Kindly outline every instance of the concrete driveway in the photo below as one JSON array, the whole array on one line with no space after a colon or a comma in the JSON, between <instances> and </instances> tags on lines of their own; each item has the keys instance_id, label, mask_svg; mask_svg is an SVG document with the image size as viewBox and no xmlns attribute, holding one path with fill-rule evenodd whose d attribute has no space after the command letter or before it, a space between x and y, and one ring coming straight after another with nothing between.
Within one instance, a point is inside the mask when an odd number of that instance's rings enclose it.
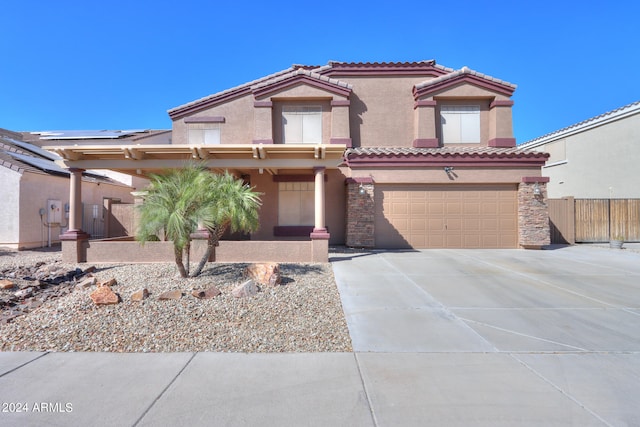
<instances>
[{"instance_id":1,"label":"concrete driveway","mask_svg":"<svg viewBox=\"0 0 640 427\"><path fill-rule=\"evenodd\" d=\"M500 250L440 250L336 254L332 260L350 332L371 406L380 425L418 424L457 425L640 425L640 281L640 253L591 247L569 247L548 251Z\"/></svg>"},{"instance_id":2,"label":"concrete driveway","mask_svg":"<svg viewBox=\"0 0 640 427\"><path fill-rule=\"evenodd\" d=\"M332 254L332 261L354 347L354 353L289 353L267 354L214 353L70 353L0 352L0 426L162 426L187 425L300 426L640 426L640 253L603 248L571 247L550 251L498 250L433 250L427 251Z\"/></svg>"}]
</instances>

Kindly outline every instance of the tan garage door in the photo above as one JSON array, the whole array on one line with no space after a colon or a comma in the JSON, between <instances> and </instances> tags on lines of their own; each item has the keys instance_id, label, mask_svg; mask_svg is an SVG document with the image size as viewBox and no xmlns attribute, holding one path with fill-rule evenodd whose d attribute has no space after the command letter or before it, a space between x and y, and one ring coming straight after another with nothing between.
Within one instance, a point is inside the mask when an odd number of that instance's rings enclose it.
<instances>
[{"instance_id":1,"label":"tan garage door","mask_svg":"<svg viewBox=\"0 0 640 427\"><path fill-rule=\"evenodd\" d=\"M375 230L376 248L516 248L518 240L517 223L517 191L515 185L447 186L402 185L377 185L375 191L376 212L375 217Z\"/></svg>"}]
</instances>

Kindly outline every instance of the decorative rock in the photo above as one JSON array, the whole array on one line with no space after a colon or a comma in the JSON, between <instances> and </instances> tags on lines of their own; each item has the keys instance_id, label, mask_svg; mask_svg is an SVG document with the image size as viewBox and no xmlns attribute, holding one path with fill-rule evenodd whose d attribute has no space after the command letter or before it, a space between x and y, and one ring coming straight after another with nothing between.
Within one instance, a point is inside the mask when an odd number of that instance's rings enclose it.
<instances>
[{"instance_id":1,"label":"decorative rock","mask_svg":"<svg viewBox=\"0 0 640 427\"><path fill-rule=\"evenodd\" d=\"M176 300L181 298L183 293L179 290L174 290L172 291L168 291L161 294L158 298L160 300Z\"/></svg>"},{"instance_id":2,"label":"decorative rock","mask_svg":"<svg viewBox=\"0 0 640 427\"><path fill-rule=\"evenodd\" d=\"M83 273L86 274L92 273L96 271L96 267L95 266L91 266L83 270Z\"/></svg>"},{"instance_id":3,"label":"decorative rock","mask_svg":"<svg viewBox=\"0 0 640 427\"><path fill-rule=\"evenodd\" d=\"M108 281L101 284L98 286L113 286L117 284L117 282L115 278L113 278L109 280Z\"/></svg>"},{"instance_id":4,"label":"decorative rock","mask_svg":"<svg viewBox=\"0 0 640 427\"><path fill-rule=\"evenodd\" d=\"M15 297L20 299L28 297L32 295L33 293L34 288L30 287L29 287L22 289L14 293Z\"/></svg>"},{"instance_id":5,"label":"decorative rock","mask_svg":"<svg viewBox=\"0 0 640 427\"><path fill-rule=\"evenodd\" d=\"M262 285L273 286L281 284L281 276L279 266L277 263L255 263L249 265L246 269L246 275L251 279Z\"/></svg>"},{"instance_id":6,"label":"decorative rock","mask_svg":"<svg viewBox=\"0 0 640 427\"><path fill-rule=\"evenodd\" d=\"M98 280L94 277L88 277L80 282L75 286L79 287L86 288L96 285L97 281Z\"/></svg>"},{"instance_id":7,"label":"decorative rock","mask_svg":"<svg viewBox=\"0 0 640 427\"><path fill-rule=\"evenodd\" d=\"M93 301L96 305L102 305L117 304L119 301L119 296L111 290L110 286L99 286L96 290L91 293L90 296Z\"/></svg>"},{"instance_id":8,"label":"decorative rock","mask_svg":"<svg viewBox=\"0 0 640 427\"><path fill-rule=\"evenodd\" d=\"M10 289L14 287L15 285L15 283L7 279L4 279L0 280L0 289Z\"/></svg>"},{"instance_id":9,"label":"decorative rock","mask_svg":"<svg viewBox=\"0 0 640 427\"><path fill-rule=\"evenodd\" d=\"M258 288L256 284L253 280L249 280L236 287L232 290L232 295L237 298L254 296L258 292Z\"/></svg>"},{"instance_id":10,"label":"decorative rock","mask_svg":"<svg viewBox=\"0 0 640 427\"><path fill-rule=\"evenodd\" d=\"M149 294L148 290L145 288L142 289L132 294L131 299L133 301L141 301L147 298L148 298Z\"/></svg>"},{"instance_id":11,"label":"decorative rock","mask_svg":"<svg viewBox=\"0 0 640 427\"><path fill-rule=\"evenodd\" d=\"M200 299L211 299L221 294L220 290L214 286L211 287L205 290L194 290L192 293L193 296Z\"/></svg>"}]
</instances>

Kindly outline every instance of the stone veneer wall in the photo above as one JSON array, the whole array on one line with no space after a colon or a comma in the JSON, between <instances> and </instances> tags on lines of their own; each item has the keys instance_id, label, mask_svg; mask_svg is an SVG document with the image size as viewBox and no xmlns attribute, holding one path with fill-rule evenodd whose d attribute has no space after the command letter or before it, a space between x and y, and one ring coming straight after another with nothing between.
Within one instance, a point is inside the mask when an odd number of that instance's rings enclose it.
<instances>
[{"instance_id":1,"label":"stone veneer wall","mask_svg":"<svg viewBox=\"0 0 640 427\"><path fill-rule=\"evenodd\" d=\"M534 189L535 183L531 182L523 182L519 184L518 193L518 217L519 239L519 246L526 248L539 248L542 246L550 244L550 230L547 198L546 183L538 183L541 193L540 195L534 195Z\"/></svg>"},{"instance_id":2,"label":"stone veneer wall","mask_svg":"<svg viewBox=\"0 0 640 427\"><path fill-rule=\"evenodd\" d=\"M374 237L375 231L375 213L374 184L371 182L363 182L362 184L356 180L350 179L347 182L346 227L346 245L351 247L372 248L376 245ZM365 194L360 194L360 184L365 189Z\"/></svg>"}]
</instances>

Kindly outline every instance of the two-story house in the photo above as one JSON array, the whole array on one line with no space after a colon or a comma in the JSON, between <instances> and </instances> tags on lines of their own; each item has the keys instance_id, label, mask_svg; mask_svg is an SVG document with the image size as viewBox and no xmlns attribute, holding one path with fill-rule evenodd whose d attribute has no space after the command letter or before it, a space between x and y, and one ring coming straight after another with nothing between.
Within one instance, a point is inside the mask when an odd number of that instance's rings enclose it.
<instances>
[{"instance_id":1,"label":"two-story house","mask_svg":"<svg viewBox=\"0 0 640 427\"><path fill-rule=\"evenodd\" d=\"M102 147L59 147L56 151L72 169L108 168L141 175L192 160L202 162L214 171L229 170L263 193L259 231L250 235L253 241L285 241L308 240L359 247L386 248L501 248L538 247L549 242L544 179L539 172L548 155L516 148L512 130L512 95L516 86L464 67L458 71L429 61L402 63L354 63L330 62L324 66L295 65L288 69L168 110L173 123L172 145L158 146Z\"/></svg>"}]
</instances>

